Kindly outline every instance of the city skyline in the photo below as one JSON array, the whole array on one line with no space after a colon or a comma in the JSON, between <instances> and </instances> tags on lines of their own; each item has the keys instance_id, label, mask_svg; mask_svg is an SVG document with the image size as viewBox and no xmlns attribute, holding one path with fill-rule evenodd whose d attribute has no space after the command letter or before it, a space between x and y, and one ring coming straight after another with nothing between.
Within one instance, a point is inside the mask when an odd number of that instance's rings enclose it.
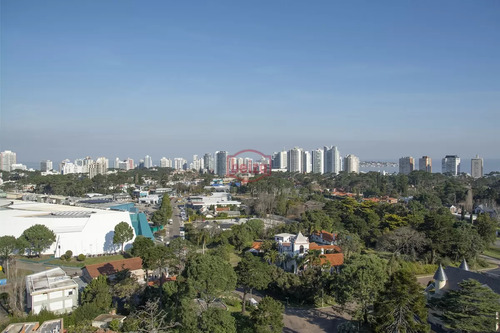
<instances>
[{"instance_id":1,"label":"city skyline","mask_svg":"<svg viewBox=\"0 0 500 333\"><path fill-rule=\"evenodd\" d=\"M385 4L371 3L356 4L321 1L314 4L285 3L184 3L124 1L119 3L78 1L69 3L62 1L29 2L6 0L1 3L2 58L1 79L0 150L15 150L19 156L32 156L32 161L72 159L83 156L154 156L183 156L185 152L207 152L219 147L230 152L250 148L265 152L275 151L277 147L300 145L311 151L329 142L364 160L396 160L402 156L431 156L435 161L449 153L471 158L477 154L486 159L499 158L500 137L496 128L500 120L500 43L500 3L496 1L458 3L454 1ZM471 119L477 120L479 125L471 127Z\"/></svg>"},{"instance_id":2,"label":"city skyline","mask_svg":"<svg viewBox=\"0 0 500 333\"><path fill-rule=\"evenodd\" d=\"M336 151L343 172L345 169L346 159L350 156L354 156L358 163L366 163L359 171L367 172L372 171L382 171L407 174L413 170L420 170L435 173L442 173L445 160L450 157L458 157L459 171L470 174L475 178L491 172L500 172L500 159L485 159L477 154L473 157L462 158L458 155L448 155L437 157L424 156L415 158L411 156L381 160L366 159L347 152L342 154L336 146L327 146L315 149L306 149L296 146L287 149L275 151L266 155L273 156L272 164L274 169L283 169L282 158L289 172L290 152L296 150L300 151L300 159L297 163L297 171L304 172L306 164L304 160L304 155L309 155L309 172L315 173L337 173L341 170L326 165L332 162L324 158L327 152ZM34 161L27 161L22 158L17 160L17 165L23 165L36 170L44 169L48 161L52 164L54 170L60 171L60 164L70 163L70 169L75 165L84 165L86 160L97 162L102 158L106 159L110 168L125 169L159 167L171 167L175 169L179 169L186 164L189 170L192 164L194 169L205 169L208 161L209 169L217 173L216 166L217 166L216 155L220 152L226 154L226 158L231 154L237 152L218 151L194 154L185 153L180 156L167 155L153 156L146 154L141 157L128 157L90 156L79 156L73 159L66 158L61 160L44 159L38 162ZM379 167L371 166L371 162L381 162L394 163L394 166ZM320 156L315 164L318 152L321 152ZM146 164L144 159L150 159L150 163ZM7 152L17 156L16 152L8 151ZM322 160L321 169L317 164ZM432 160L437 161L432 168ZM203 164L204 167L195 167ZM430 164L426 169L425 164Z\"/></svg>"}]
</instances>

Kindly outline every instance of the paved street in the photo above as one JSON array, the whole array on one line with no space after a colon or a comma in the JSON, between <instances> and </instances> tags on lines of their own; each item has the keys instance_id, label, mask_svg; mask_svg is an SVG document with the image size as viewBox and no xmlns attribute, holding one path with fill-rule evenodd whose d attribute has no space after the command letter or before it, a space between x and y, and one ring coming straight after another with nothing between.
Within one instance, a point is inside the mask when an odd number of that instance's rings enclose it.
<instances>
[{"instance_id":1,"label":"paved street","mask_svg":"<svg viewBox=\"0 0 500 333\"><path fill-rule=\"evenodd\" d=\"M173 210L173 214L172 218L173 222L172 224L168 225L167 229L168 231L168 239L171 240L175 238L180 236L180 227L182 219L181 220L180 213L181 213L179 208L178 207L179 203L175 202L178 200L175 198L171 198L171 203Z\"/></svg>"}]
</instances>

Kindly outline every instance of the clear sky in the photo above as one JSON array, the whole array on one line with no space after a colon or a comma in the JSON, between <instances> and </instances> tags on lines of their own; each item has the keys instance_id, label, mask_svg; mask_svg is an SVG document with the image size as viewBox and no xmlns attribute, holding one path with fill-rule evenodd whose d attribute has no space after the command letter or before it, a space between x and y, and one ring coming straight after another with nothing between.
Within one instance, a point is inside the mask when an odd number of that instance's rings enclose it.
<instances>
[{"instance_id":1,"label":"clear sky","mask_svg":"<svg viewBox=\"0 0 500 333\"><path fill-rule=\"evenodd\" d=\"M486 158L500 158L500 0L404 1L179 1L121 0L49 1L1 0L1 104L0 149L17 151L19 161L59 160L86 156L129 157L138 159L149 153L157 161L161 156L173 157L225 150L232 152L252 147L266 153L296 146L313 149L327 145L337 145L343 155L354 154L362 159L395 160L402 156L430 156L436 159L452 153L466 158L479 154Z\"/></svg>"}]
</instances>

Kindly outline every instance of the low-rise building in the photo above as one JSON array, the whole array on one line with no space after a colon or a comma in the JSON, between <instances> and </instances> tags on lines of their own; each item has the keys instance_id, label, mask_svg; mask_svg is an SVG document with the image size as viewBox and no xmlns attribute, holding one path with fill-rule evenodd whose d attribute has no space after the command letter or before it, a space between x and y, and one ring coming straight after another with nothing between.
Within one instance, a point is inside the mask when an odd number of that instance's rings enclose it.
<instances>
[{"instance_id":1,"label":"low-rise building","mask_svg":"<svg viewBox=\"0 0 500 333\"><path fill-rule=\"evenodd\" d=\"M26 276L27 307L35 314L39 313L43 308L56 313L62 313L69 312L78 306L78 284L59 267Z\"/></svg>"},{"instance_id":2,"label":"low-rise building","mask_svg":"<svg viewBox=\"0 0 500 333\"><path fill-rule=\"evenodd\" d=\"M40 326L39 322L31 322L17 323L11 324L5 328L2 332L5 333L61 333L65 332L62 318L50 320L43 322Z\"/></svg>"},{"instance_id":3,"label":"low-rise building","mask_svg":"<svg viewBox=\"0 0 500 333\"><path fill-rule=\"evenodd\" d=\"M92 325L93 327L102 328L108 328L111 321L116 320L117 320L122 324L126 318L126 316L119 315L113 314L102 314L98 316L92 321Z\"/></svg>"},{"instance_id":4,"label":"low-rise building","mask_svg":"<svg viewBox=\"0 0 500 333\"><path fill-rule=\"evenodd\" d=\"M103 263L85 266L82 270L82 275L85 280L89 282L94 279L101 275L104 275L111 279L113 279L117 273L124 270L128 270L132 276L136 278L139 283L145 283L145 272L142 265L142 259L138 257L134 257L136 258L131 258Z\"/></svg>"},{"instance_id":5,"label":"low-rise building","mask_svg":"<svg viewBox=\"0 0 500 333\"><path fill-rule=\"evenodd\" d=\"M336 235L332 233L322 230L320 231L316 231L310 236L311 240L312 241L321 244L329 245L333 245L336 244Z\"/></svg>"}]
</instances>

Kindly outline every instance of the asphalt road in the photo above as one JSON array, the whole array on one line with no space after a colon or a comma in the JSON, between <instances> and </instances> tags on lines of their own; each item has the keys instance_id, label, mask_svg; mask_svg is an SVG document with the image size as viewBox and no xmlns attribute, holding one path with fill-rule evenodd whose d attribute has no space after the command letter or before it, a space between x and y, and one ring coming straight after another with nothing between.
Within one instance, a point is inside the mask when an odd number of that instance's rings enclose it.
<instances>
[{"instance_id":1,"label":"asphalt road","mask_svg":"<svg viewBox=\"0 0 500 333\"><path fill-rule=\"evenodd\" d=\"M172 217L173 223L168 225L168 239L171 240L175 238L180 236L180 228L182 220L180 216L181 211L178 207L177 199L175 198L171 198L171 203L173 210L173 215Z\"/></svg>"}]
</instances>

